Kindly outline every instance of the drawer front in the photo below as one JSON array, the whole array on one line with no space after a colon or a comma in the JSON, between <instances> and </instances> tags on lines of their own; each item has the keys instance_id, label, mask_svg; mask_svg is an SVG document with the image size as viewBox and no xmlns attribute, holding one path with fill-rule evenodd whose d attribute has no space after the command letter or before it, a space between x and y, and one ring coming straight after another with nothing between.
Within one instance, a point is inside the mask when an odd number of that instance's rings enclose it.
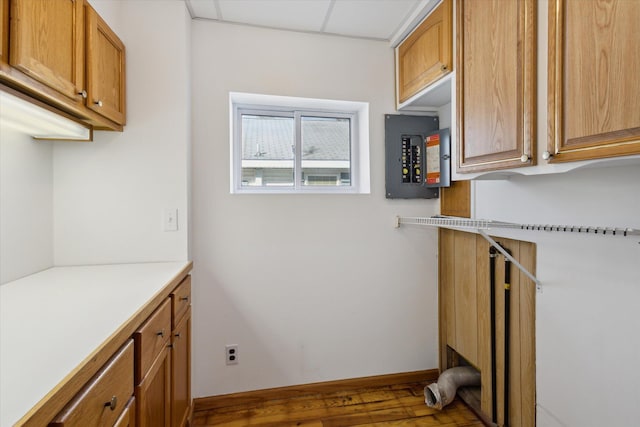
<instances>
[{"instance_id":1,"label":"drawer front","mask_svg":"<svg viewBox=\"0 0 640 427\"><path fill-rule=\"evenodd\" d=\"M170 300L168 297L160 306L134 334L136 353L135 384L139 384L144 378L156 357L160 354L163 349L169 345L171 329L171 307Z\"/></svg>"},{"instance_id":2,"label":"drawer front","mask_svg":"<svg viewBox=\"0 0 640 427\"><path fill-rule=\"evenodd\" d=\"M112 427L119 417L133 393L133 385L134 347L133 342L129 340L126 345L122 348L63 410L49 426L54 427L69 427L73 426L84 427L105 426Z\"/></svg>"},{"instance_id":3,"label":"drawer front","mask_svg":"<svg viewBox=\"0 0 640 427\"><path fill-rule=\"evenodd\" d=\"M172 329L174 329L186 312L191 303L191 277L189 274L176 288L171 294L172 314Z\"/></svg>"}]
</instances>

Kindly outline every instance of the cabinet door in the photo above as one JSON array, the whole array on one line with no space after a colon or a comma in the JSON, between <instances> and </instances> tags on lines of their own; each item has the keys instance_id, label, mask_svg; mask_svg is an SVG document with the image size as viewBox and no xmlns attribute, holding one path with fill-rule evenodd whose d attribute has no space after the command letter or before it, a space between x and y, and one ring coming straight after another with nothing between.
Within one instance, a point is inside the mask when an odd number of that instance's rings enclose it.
<instances>
[{"instance_id":1,"label":"cabinet door","mask_svg":"<svg viewBox=\"0 0 640 427\"><path fill-rule=\"evenodd\" d=\"M10 64L33 78L54 89L79 103L83 101L81 93L84 89L84 33L83 0L12 0L10 8Z\"/></svg>"},{"instance_id":2,"label":"cabinet door","mask_svg":"<svg viewBox=\"0 0 640 427\"><path fill-rule=\"evenodd\" d=\"M121 125L125 125L125 47L123 43L91 6L86 5L87 31L87 106L101 115Z\"/></svg>"},{"instance_id":3,"label":"cabinet door","mask_svg":"<svg viewBox=\"0 0 640 427\"><path fill-rule=\"evenodd\" d=\"M182 427L187 425L187 419L190 413L191 399L190 385L191 369L191 310L189 309L172 333L172 353L171 364L172 368L171 377L171 401L172 427Z\"/></svg>"},{"instance_id":4,"label":"cabinet door","mask_svg":"<svg viewBox=\"0 0 640 427\"><path fill-rule=\"evenodd\" d=\"M535 93L536 89L535 56L536 48L535 13L536 3L532 0L461 0L457 5L457 55L456 74L458 172L485 171L535 165Z\"/></svg>"},{"instance_id":5,"label":"cabinet door","mask_svg":"<svg viewBox=\"0 0 640 427\"><path fill-rule=\"evenodd\" d=\"M574 0L551 0L549 4L549 101L548 105L549 131L548 151L552 156L550 161L570 161L627 155L640 153L640 111L637 98L640 93L640 80L637 73L640 68L640 33L637 28L640 17L640 2L616 0L605 2Z\"/></svg>"},{"instance_id":6,"label":"cabinet door","mask_svg":"<svg viewBox=\"0 0 640 427\"><path fill-rule=\"evenodd\" d=\"M398 103L403 103L411 97L452 70L452 0L444 0L398 47L396 52L397 57Z\"/></svg>"},{"instance_id":7,"label":"cabinet door","mask_svg":"<svg viewBox=\"0 0 640 427\"><path fill-rule=\"evenodd\" d=\"M139 385L136 386L136 399L138 407L136 412L137 418L137 427L170 427L170 404L171 392L170 387L171 365L171 354L168 345L161 352L154 362L148 373Z\"/></svg>"},{"instance_id":8,"label":"cabinet door","mask_svg":"<svg viewBox=\"0 0 640 427\"><path fill-rule=\"evenodd\" d=\"M113 427L136 427L135 420L135 399L133 396L129 401L126 407L123 412L119 418L115 423Z\"/></svg>"},{"instance_id":9,"label":"cabinet door","mask_svg":"<svg viewBox=\"0 0 640 427\"><path fill-rule=\"evenodd\" d=\"M5 64L9 62L8 53L8 46L9 24L9 12L8 8L9 4L9 0L0 0L0 63L5 63Z\"/></svg>"}]
</instances>

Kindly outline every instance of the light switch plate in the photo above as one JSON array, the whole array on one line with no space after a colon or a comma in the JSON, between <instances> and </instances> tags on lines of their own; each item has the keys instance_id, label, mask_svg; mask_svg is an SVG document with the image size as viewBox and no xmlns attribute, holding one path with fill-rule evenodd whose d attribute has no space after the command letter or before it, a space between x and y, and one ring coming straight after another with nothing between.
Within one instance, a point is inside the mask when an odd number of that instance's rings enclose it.
<instances>
[{"instance_id":1,"label":"light switch plate","mask_svg":"<svg viewBox=\"0 0 640 427\"><path fill-rule=\"evenodd\" d=\"M178 211L176 208L168 208L164 210L164 231L178 231L178 219L177 215Z\"/></svg>"}]
</instances>

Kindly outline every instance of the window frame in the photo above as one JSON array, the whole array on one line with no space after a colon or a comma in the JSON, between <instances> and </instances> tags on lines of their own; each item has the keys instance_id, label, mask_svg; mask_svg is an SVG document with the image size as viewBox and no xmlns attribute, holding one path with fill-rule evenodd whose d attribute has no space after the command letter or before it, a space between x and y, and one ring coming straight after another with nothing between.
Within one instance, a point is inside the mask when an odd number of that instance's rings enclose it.
<instances>
[{"instance_id":1,"label":"window frame","mask_svg":"<svg viewBox=\"0 0 640 427\"><path fill-rule=\"evenodd\" d=\"M286 194L348 194L369 193L368 169L368 144L366 148L366 163L364 171L361 145L369 142L362 139L361 130L360 116L368 112L368 104L342 101L315 100L306 98L278 97L263 95L252 95L255 97L279 100L277 105L261 102L252 103L248 102L236 102L232 92L230 98L230 123L232 131L230 136L231 152L230 193L235 194L263 194L267 193ZM294 181L292 186L242 186L242 115L289 117L294 118ZM302 163L302 117L309 117L349 119L350 123L350 158L349 163L350 185L337 185L333 186L321 185L304 185ZM361 176L365 176L366 186L362 186ZM344 103L345 107L340 109L340 103ZM329 104L329 108L322 104Z\"/></svg>"}]
</instances>

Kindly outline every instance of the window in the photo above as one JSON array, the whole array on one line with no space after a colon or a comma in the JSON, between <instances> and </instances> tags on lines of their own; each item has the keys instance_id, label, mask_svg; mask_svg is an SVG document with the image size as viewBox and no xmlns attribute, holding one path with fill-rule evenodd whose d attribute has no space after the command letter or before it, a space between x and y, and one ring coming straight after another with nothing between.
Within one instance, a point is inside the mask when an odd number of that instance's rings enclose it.
<instances>
[{"instance_id":1,"label":"window","mask_svg":"<svg viewBox=\"0 0 640 427\"><path fill-rule=\"evenodd\" d=\"M359 103L231 93L231 123L233 131L231 138L231 193L259 193L263 192L288 193L369 193L368 160L368 145L363 142L368 133L362 129L362 122L368 123L366 116L368 108L367 103Z\"/></svg>"}]
</instances>

